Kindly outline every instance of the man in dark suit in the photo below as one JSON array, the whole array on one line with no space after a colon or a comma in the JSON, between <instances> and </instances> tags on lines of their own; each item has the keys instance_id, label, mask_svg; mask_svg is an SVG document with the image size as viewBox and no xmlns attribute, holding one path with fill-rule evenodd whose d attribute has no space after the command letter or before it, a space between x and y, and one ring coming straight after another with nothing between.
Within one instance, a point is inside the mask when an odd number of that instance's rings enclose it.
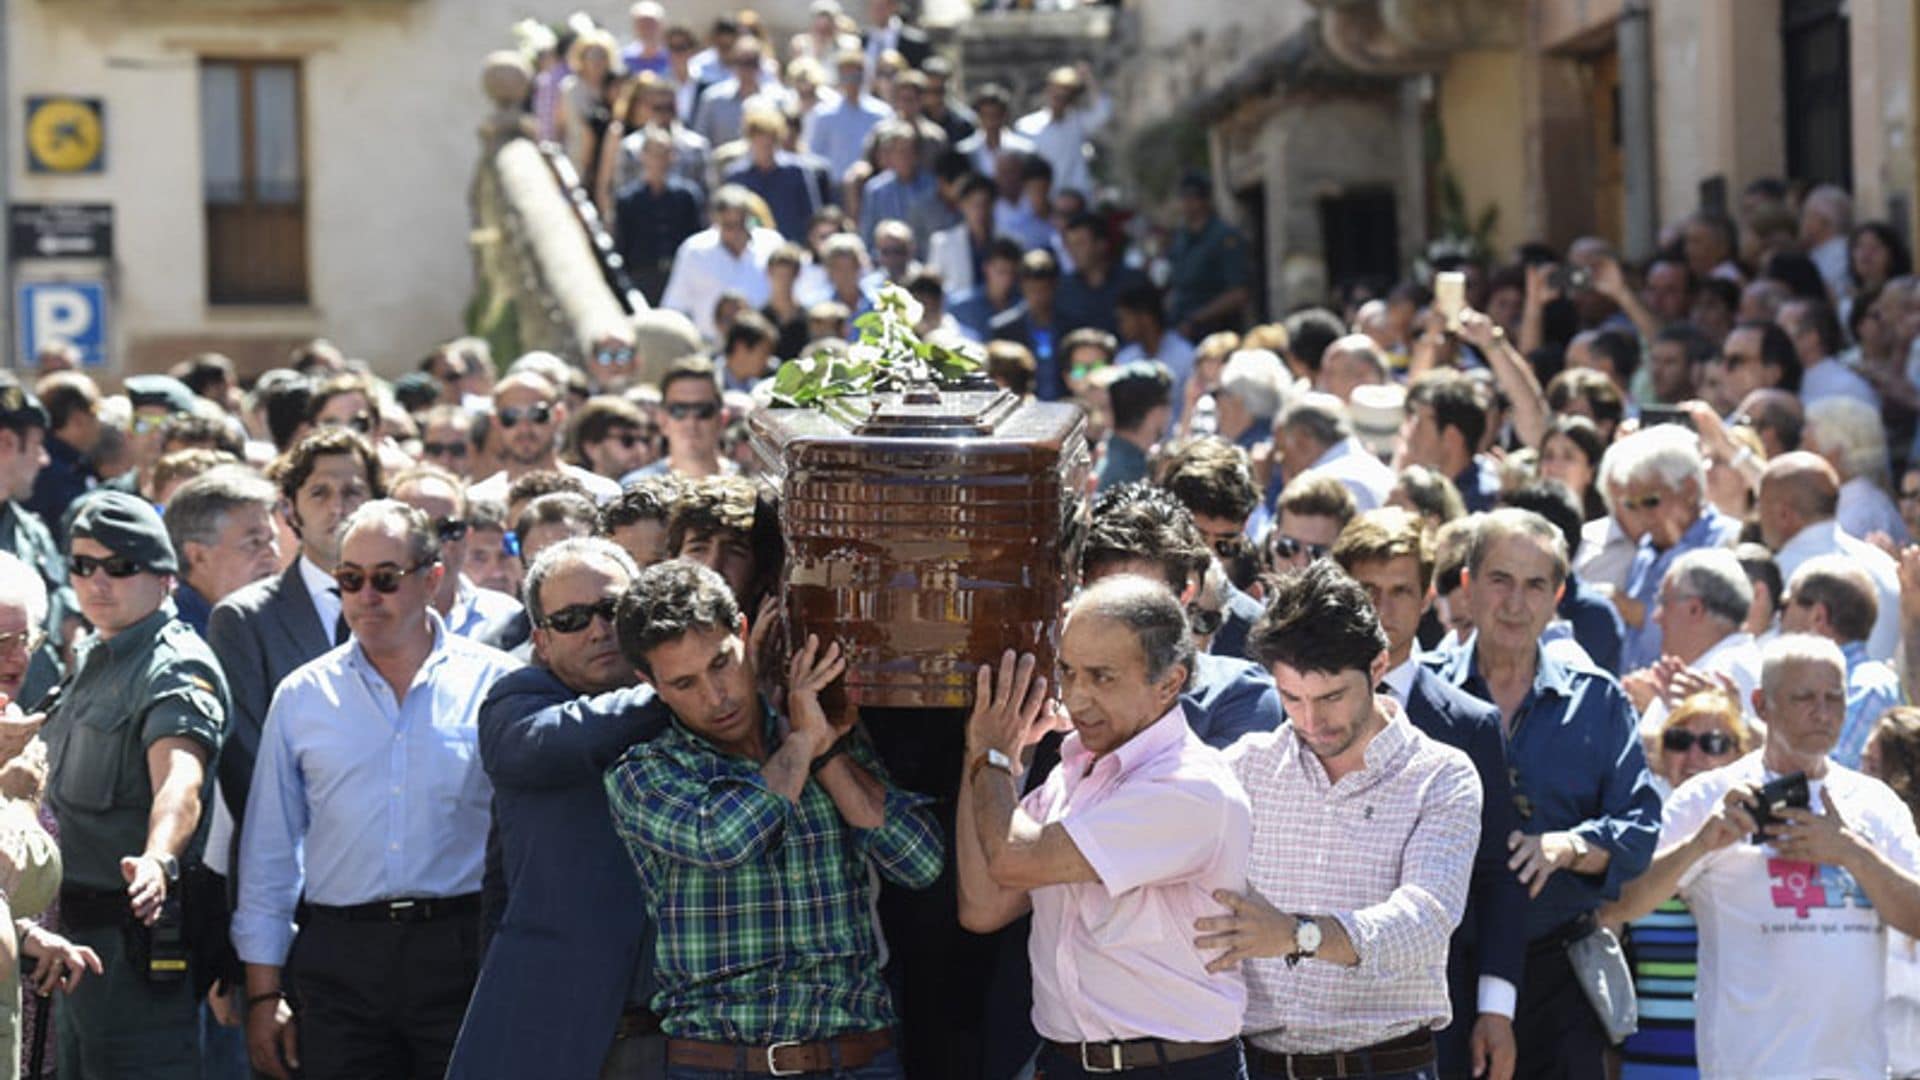
<instances>
[{"instance_id":1,"label":"man in dark suit","mask_svg":"<svg viewBox=\"0 0 1920 1080\"><path fill-rule=\"evenodd\" d=\"M1440 1075L1447 1078L1477 1076L1510 1080L1516 1056L1512 1022L1525 955L1525 894L1515 875L1508 871L1506 839L1518 825L1497 709L1460 691L1420 663L1413 655L1418 624L1431 599L1433 556L1418 518L1400 508L1383 508L1357 516L1342 531L1332 550L1334 560L1369 591L1389 640L1389 669L1381 692L1392 694L1405 708L1412 723L1430 738L1466 752L1479 774L1484 794L1480 842L1463 917L1449 944L1448 978L1453 1020L1438 1038Z\"/></svg>"},{"instance_id":2,"label":"man in dark suit","mask_svg":"<svg viewBox=\"0 0 1920 1080\"><path fill-rule=\"evenodd\" d=\"M285 571L239 589L214 607L208 626L208 640L226 672L233 705L219 767L220 791L237 823L243 818L264 721L275 689L286 676L347 639L341 597L331 575L340 557L340 528L352 510L384 492L377 453L348 427L327 427L308 436L286 454L278 479L283 511L300 542L300 556Z\"/></svg>"},{"instance_id":3,"label":"man in dark suit","mask_svg":"<svg viewBox=\"0 0 1920 1080\"><path fill-rule=\"evenodd\" d=\"M634 686L636 670L622 657L611 609L638 571L628 554L607 539L581 538L558 543L536 558L526 581L536 664L503 677L492 689L479 714L480 754L494 790L493 811L498 860L489 855L482 910L498 919L447 1073L451 1078L546 1076L559 1080L662 1075L665 1065L658 1019L646 1006L652 991L650 933L638 875L614 832L601 776L631 745L660 733L669 718L650 688ZM549 975L565 971L568 992L554 994Z\"/></svg>"},{"instance_id":4,"label":"man in dark suit","mask_svg":"<svg viewBox=\"0 0 1920 1080\"><path fill-rule=\"evenodd\" d=\"M910 68L919 69L932 54L931 40L924 29L903 20L899 0L869 0L869 14L872 25L865 33L865 49L867 60L867 76L870 82L879 56L887 50L898 51Z\"/></svg>"}]
</instances>

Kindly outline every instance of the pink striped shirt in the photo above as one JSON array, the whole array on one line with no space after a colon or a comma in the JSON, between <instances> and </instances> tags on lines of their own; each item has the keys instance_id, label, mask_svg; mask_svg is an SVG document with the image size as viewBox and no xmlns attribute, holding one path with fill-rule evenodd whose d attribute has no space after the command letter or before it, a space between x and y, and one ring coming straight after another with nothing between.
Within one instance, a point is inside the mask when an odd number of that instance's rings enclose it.
<instances>
[{"instance_id":1,"label":"pink striped shirt","mask_svg":"<svg viewBox=\"0 0 1920 1080\"><path fill-rule=\"evenodd\" d=\"M1248 871L1251 886L1282 911L1336 920L1351 938L1361 962L1353 969L1310 958L1291 968L1280 958L1247 961L1249 1004L1245 1030L1255 1046L1277 1053L1314 1053L1360 1049L1423 1028L1442 1029L1451 1019L1446 970L1449 936L1461 918L1479 835L1482 795L1477 773L1464 753L1431 740L1413 727L1396 700L1377 696L1376 707L1388 712L1388 724L1367 744L1362 768L1331 785L1324 766L1288 725L1238 741L1227 754L1253 805L1253 846Z\"/></svg>"},{"instance_id":2,"label":"pink striped shirt","mask_svg":"<svg viewBox=\"0 0 1920 1080\"><path fill-rule=\"evenodd\" d=\"M1036 1030L1048 1040L1072 1042L1157 1038L1185 1042L1219 1041L1239 1035L1247 990L1242 973L1208 974L1204 968L1210 957L1194 947L1194 920L1217 910L1213 889L1244 890L1251 820L1247 799L1222 755L1193 735L1179 704L1115 751L1095 757L1073 733L1062 745L1060 766L1022 804L1028 815L1043 824L1060 822L1101 880L1034 889L1030 945Z\"/></svg>"}]
</instances>

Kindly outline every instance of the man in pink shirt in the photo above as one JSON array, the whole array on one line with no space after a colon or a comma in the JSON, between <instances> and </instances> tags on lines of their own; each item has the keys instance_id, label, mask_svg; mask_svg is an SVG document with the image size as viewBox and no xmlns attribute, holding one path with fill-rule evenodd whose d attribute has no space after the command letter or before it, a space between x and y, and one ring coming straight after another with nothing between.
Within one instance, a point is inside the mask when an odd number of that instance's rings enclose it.
<instances>
[{"instance_id":1,"label":"man in pink shirt","mask_svg":"<svg viewBox=\"0 0 1920 1080\"><path fill-rule=\"evenodd\" d=\"M1244 1077L1238 1037L1246 1002L1246 983L1237 969L1211 973L1189 930L1195 920L1218 910L1216 890L1244 891L1251 828L1248 801L1222 755L1191 733L1179 699L1195 662L1186 613L1162 583L1129 575L1102 580L1075 599L1062 630L1059 667L1064 707L1073 729L1062 745L1060 766L1024 801L1020 796L1024 751L1059 720L1031 656L1004 656L997 673L982 668L967 732L968 751L958 807L957 842L960 918L969 931L989 933L1032 911L1033 1021L1044 1041L1040 1065L1049 1080L1067 1080L1133 1070L1183 1080Z\"/></svg>"},{"instance_id":2,"label":"man in pink shirt","mask_svg":"<svg viewBox=\"0 0 1920 1080\"><path fill-rule=\"evenodd\" d=\"M1249 638L1249 647L1274 677L1289 721L1274 733L1249 735L1227 753L1253 804L1254 825L1247 894L1220 893L1225 912L1197 920L1198 946L1216 951L1212 970L1244 970L1250 988L1246 1027L1248 1070L1254 1078L1432 1080L1437 1076L1434 1036L1451 1018L1446 970L1450 935L1462 916L1479 835L1482 793L1478 775L1466 754L1428 738L1410 722L1394 696L1376 692L1387 672L1389 642L1364 587L1324 559L1282 581Z\"/></svg>"}]
</instances>

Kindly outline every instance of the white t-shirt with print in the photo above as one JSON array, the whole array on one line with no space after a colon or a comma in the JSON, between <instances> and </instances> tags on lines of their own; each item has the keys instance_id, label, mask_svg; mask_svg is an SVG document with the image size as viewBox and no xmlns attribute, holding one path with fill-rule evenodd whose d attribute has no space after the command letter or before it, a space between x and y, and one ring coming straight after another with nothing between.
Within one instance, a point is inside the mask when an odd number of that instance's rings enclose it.
<instances>
[{"instance_id":1,"label":"white t-shirt with print","mask_svg":"<svg viewBox=\"0 0 1920 1080\"><path fill-rule=\"evenodd\" d=\"M1886 1077L1888 1061L1885 1016L1887 928L1850 874L1839 867L1782 860L1769 848L1743 840L1699 860L1679 885L1700 926L1697 1045L1702 1077L1732 1080L1804 1080L1809 1077L1875 1080ZM1920 871L1920 844L1910 812L1884 783L1831 763L1825 779L1811 783L1812 807L1820 811L1822 787L1830 788L1843 820L1889 860L1910 872ZM1728 766L1700 775L1682 785L1666 803L1660 845L1663 850L1692 836L1735 785L1771 780L1757 751Z\"/></svg>"}]
</instances>

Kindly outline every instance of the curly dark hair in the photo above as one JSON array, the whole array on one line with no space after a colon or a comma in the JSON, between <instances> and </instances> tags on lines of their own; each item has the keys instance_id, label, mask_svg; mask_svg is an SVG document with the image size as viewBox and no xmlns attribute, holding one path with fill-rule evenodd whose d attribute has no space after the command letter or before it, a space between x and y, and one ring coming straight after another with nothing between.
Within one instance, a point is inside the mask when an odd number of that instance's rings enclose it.
<instances>
[{"instance_id":1,"label":"curly dark hair","mask_svg":"<svg viewBox=\"0 0 1920 1080\"><path fill-rule=\"evenodd\" d=\"M616 628L623 656L640 671L651 676L649 654L656 647L679 638L694 630L733 629L740 624L740 609L725 580L708 568L688 561L669 560L642 570L619 601L616 613Z\"/></svg>"},{"instance_id":2,"label":"curly dark hair","mask_svg":"<svg viewBox=\"0 0 1920 1080\"><path fill-rule=\"evenodd\" d=\"M1259 493L1253 481L1250 464L1244 450L1217 437L1196 438L1173 449L1164 456L1156 472L1159 485L1172 493L1194 514L1243 523L1259 502Z\"/></svg>"},{"instance_id":3,"label":"curly dark hair","mask_svg":"<svg viewBox=\"0 0 1920 1080\"><path fill-rule=\"evenodd\" d=\"M604 505L600 510L599 533L609 536L613 530L644 521L657 521L663 525L668 521L673 506L684 490L684 481L672 474L658 474L627 484L618 498Z\"/></svg>"},{"instance_id":4,"label":"curly dark hair","mask_svg":"<svg viewBox=\"0 0 1920 1080\"><path fill-rule=\"evenodd\" d=\"M1250 655L1266 669L1280 664L1303 673L1336 674L1352 670L1368 672L1376 658L1389 649L1389 641L1366 590L1331 560L1316 560L1303 569L1277 578L1268 608L1254 626L1247 641Z\"/></svg>"},{"instance_id":5,"label":"curly dark hair","mask_svg":"<svg viewBox=\"0 0 1920 1080\"><path fill-rule=\"evenodd\" d=\"M360 461L368 485L370 498L382 498L385 493L380 462L377 454L365 439L349 428L321 428L308 435L278 459L269 470L269 478L275 481L283 497L291 502L314 471L318 458L330 455L352 454Z\"/></svg>"},{"instance_id":6,"label":"curly dark hair","mask_svg":"<svg viewBox=\"0 0 1920 1080\"><path fill-rule=\"evenodd\" d=\"M1194 523L1190 512L1172 493L1141 481L1113 487L1100 495L1093 508L1091 525L1081 552L1082 578L1095 578L1103 568L1117 563L1144 559L1159 565L1163 578L1176 595L1182 594L1189 584L1205 573L1211 557L1206 541Z\"/></svg>"},{"instance_id":7,"label":"curly dark hair","mask_svg":"<svg viewBox=\"0 0 1920 1080\"><path fill-rule=\"evenodd\" d=\"M699 539L724 531L732 531L751 542L753 532L756 492L753 482L739 477L716 476L699 479L685 485L673 501L668 522L668 552L677 554L687 539Z\"/></svg>"}]
</instances>

